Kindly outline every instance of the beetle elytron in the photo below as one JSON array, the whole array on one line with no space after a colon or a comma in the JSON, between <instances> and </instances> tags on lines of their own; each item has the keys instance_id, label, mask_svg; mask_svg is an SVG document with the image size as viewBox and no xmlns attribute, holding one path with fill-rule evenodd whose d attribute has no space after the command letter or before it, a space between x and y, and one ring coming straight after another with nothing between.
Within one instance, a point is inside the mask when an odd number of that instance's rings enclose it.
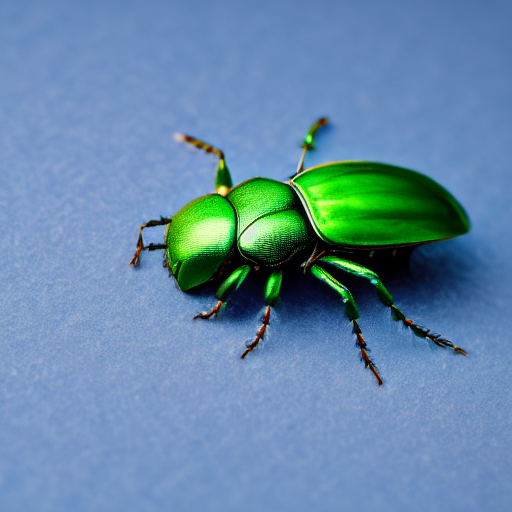
<instances>
[{"instance_id":1,"label":"beetle elytron","mask_svg":"<svg viewBox=\"0 0 512 512\"><path fill-rule=\"evenodd\" d=\"M463 208L449 192L431 179L417 172L389 165L360 161L335 162L304 170L304 161L307 151L314 149L313 138L319 128L327 124L327 118L321 118L309 129L302 146L302 155L295 175L286 183L264 178L250 179L234 187L222 151L190 136L177 134L175 138L218 156L219 162L215 180L216 194L210 194L190 202L173 217L150 221L141 226L136 251L130 265L138 265L141 250L165 249L167 255L165 264L183 292L210 281L219 280L221 284L216 294L219 303L210 311L202 312L193 318L207 319L216 317L230 294L237 290L252 269L263 270L267 276L264 298L266 308L260 329L241 355L242 359L258 345L269 323L271 308L277 304L284 267L294 263L331 287L342 297L347 318L351 321L365 367L370 369L380 386L383 381L372 359L358 323L359 313L351 293L331 272L339 270L368 280L374 285L379 299L391 309L394 320L400 321L416 335L457 353L467 355L463 349L407 318L397 307L376 273L342 256L386 249L406 248L459 236L469 231L470 222ZM144 228L168 224L164 243L144 246L142 234Z\"/></svg>"}]
</instances>

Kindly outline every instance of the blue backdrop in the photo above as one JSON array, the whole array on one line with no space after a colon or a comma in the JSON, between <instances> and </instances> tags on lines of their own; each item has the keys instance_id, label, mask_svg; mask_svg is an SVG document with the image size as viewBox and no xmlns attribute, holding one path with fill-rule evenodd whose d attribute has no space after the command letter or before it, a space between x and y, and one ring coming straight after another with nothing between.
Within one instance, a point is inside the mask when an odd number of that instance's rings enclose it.
<instances>
[{"instance_id":1,"label":"blue backdrop","mask_svg":"<svg viewBox=\"0 0 512 512\"><path fill-rule=\"evenodd\" d=\"M351 511L498 511L512 508L511 391L511 319L512 6L510 2L102 2L4 2L0 3L1 324L0 508L4 511ZM184 131L222 147L236 183L258 175L284 180L294 172L300 153L299 144L309 125L320 115L329 115L333 126L322 133L307 165L346 159L381 161L421 171L451 190L466 208L473 222L467 236L415 250L408 270L382 273L388 288L405 312L468 350L468 358L435 349L397 326L366 283L349 281L361 313L360 324L386 383L381 389L361 363L339 300L319 283L299 275L285 276L281 300L264 346L240 361L245 341L256 333L261 312L262 284L255 276L243 285L220 321L192 322L192 315L214 304L211 291L183 295L167 276L160 253L144 253L139 270L129 268L140 224L159 215L171 215L189 201L212 191L216 159L172 141L173 132ZM148 230L147 241L160 242L164 228Z\"/></svg>"}]
</instances>

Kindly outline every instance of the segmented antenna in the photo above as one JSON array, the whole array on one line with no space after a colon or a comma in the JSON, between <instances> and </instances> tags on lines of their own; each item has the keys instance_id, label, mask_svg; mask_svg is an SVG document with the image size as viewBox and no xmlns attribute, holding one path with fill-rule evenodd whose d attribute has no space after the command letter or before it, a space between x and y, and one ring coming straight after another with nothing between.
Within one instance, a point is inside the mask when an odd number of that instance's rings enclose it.
<instances>
[{"instance_id":1,"label":"segmented antenna","mask_svg":"<svg viewBox=\"0 0 512 512\"><path fill-rule=\"evenodd\" d=\"M205 142L185 134L179 133L174 133L174 139L178 142L186 142L192 145L197 148L205 151L208 153L213 153L218 156L220 160L225 160L225 156L222 150L216 148L209 144L205 143Z\"/></svg>"},{"instance_id":2,"label":"segmented antenna","mask_svg":"<svg viewBox=\"0 0 512 512\"><path fill-rule=\"evenodd\" d=\"M328 125L328 120L326 117L322 117L314 124L310 128L305 138L301 147L303 151L297 168L296 174L301 173L304 169L304 162L307 151L311 151L315 149L314 142L314 136L320 127Z\"/></svg>"},{"instance_id":3,"label":"segmented antenna","mask_svg":"<svg viewBox=\"0 0 512 512\"><path fill-rule=\"evenodd\" d=\"M214 154L219 157L219 162L215 179L215 187L218 194L225 196L229 191L233 185L230 173L225 161L225 156L223 151L213 146L191 136L179 133L174 133L174 139L178 142L186 142L203 151Z\"/></svg>"}]
</instances>

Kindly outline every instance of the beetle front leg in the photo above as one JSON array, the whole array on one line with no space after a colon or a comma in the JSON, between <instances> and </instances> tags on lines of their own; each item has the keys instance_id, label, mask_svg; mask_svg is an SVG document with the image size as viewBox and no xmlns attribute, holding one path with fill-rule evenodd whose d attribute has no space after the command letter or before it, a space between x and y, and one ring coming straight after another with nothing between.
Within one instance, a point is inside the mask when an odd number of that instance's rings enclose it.
<instances>
[{"instance_id":1,"label":"beetle front leg","mask_svg":"<svg viewBox=\"0 0 512 512\"><path fill-rule=\"evenodd\" d=\"M148 246L144 246L142 233L145 228L158 226L170 224L172 222L172 218L161 217L161 220L151 220L140 226L139 235L135 253L130 263L131 266L138 266L139 262L140 254L142 250L150 250L166 249L167 246L164 244L151 244Z\"/></svg>"},{"instance_id":2,"label":"beetle front leg","mask_svg":"<svg viewBox=\"0 0 512 512\"><path fill-rule=\"evenodd\" d=\"M364 339L360 328L357 322L359 315L356 304L349 290L321 267L315 264L309 268L313 276L324 282L337 292L342 298L345 308L345 313L347 317L353 324L353 332L356 336L357 340L356 342L361 352L361 360L365 363L365 368L369 368L375 377L379 386L383 385L383 380L380 375L376 366L368 354L370 351Z\"/></svg>"},{"instance_id":3,"label":"beetle front leg","mask_svg":"<svg viewBox=\"0 0 512 512\"><path fill-rule=\"evenodd\" d=\"M335 256L327 256L320 259L320 261L330 264L346 272L368 280L375 286L378 296L382 303L391 308L393 319L396 321L401 321L403 325L411 329L414 334L419 337L430 340L438 346L444 348L449 348L460 354L467 356L466 351L455 345L450 341L441 337L440 335L431 333L430 329L428 329L406 318L404 314L395 306L393 298L383 285L379 277L376 273L357 263Z\"/></svg>"},{"instance_id":4,"label":"beetle front leg","mask_svg":"<svg viewBox=\"0 0 512 512\"><path fill-rule=\"evenodd\" d=\"M212 310L208 311L203 311L194 316L193 319L208 319L214 316L214 318L218 318L218 315L224 303L223 301L219 300L215 307Z\"/></svg>"},{"instance_id":5,"label":"beetle front leg","mask_svg":"<svg viewBox=\"0 0 512 512\"><path fill-rule=\"evenodd\" d=\"M215 295L218 300L217 304L211 311L201 312L194 317L194 319L208 319L213 316L217 318L220 310L227 300L229 295L237 290L248 274L250 270L250 265L245 265L240 267L230 274L226 280L222 284L217 291Z\"/></svg>"},{"instance_id":6,"label":"beetle front leg","mask_svg":"<svg viewBox=\"0 0 512 512\"><path fill-rule=\"evenodd\" d=\"M241 356L242 360L252 351L256 348L259 343L264 337L267 327L270 322L271 307L273 307L277 304L282 281L282 270L279 270L272 273L268 278L265 289L265 305L267 306L262 321L262 325L258 331L254 340L248 344L246 349Z\"/></svg>"}]
</instances>

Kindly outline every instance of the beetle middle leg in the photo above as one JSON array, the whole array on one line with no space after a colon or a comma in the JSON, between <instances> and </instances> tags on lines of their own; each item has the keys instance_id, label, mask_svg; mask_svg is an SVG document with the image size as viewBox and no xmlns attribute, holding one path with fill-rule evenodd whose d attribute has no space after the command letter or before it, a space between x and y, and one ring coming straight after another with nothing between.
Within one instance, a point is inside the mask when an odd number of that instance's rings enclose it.
<instances>
[{"instance_id":1,"label":"beetle middle leg","mask_svg":"<svg viewBox=\"0 0 512 512\"><path fill-rule=\"evenodd\" d=\"M310 269L313 276L324 282L341 295L345 308L345 313L347 317L353 324L353 332L356 336L357 340L356 342L361 352L361 358L365 365L365 368L369 368L375 377L379 386L383 385L383 380L380 375L376 366L368 354L370 351L362 335L362 332L357 322L359 314L356 304L349 290L332 276L324 269L315 263Z\"/></svg>"},{"instance_id":2,"label":"beetle middle leg","mask_svg":"<svg viewBox=\"0 0 512 512\"><path fill-rule=\"evenodd\" d=\"M161 217L160 220L151 220L140 226L139 235L135 253L130 263L131 266L138 266L140 254L142 250L150 250L166 249L167 246L164 244L151 244L148 246L144 246L142 233L145 228L171 224L172 218Z\"/></svg>"},{"instance_id":3,"label":"beetle middle leg","mask_svg":"<svg viewBox=\"0 0 512 512\"><path fill-rule=\"evenodd\" d=\"M273 307L277 304L282 281L282 270L278 270L271 273L267 281L265 289L265 305L267 306L262 321L262 325L258 331L254 340L248 344L246 349L241 356L242 360L252 351L256 348L259 343L264 337L267 327L270 322L271 307Z\"/></svg>"},{"instance_id":4,"label":"beetle middle leg","mask_svg":"<svg viewBox=\"0 0 512 512\"><path fill-rule=\"evenodd\" d=\"M391 308L393 319L396 321L401 321L403 325L411 329L414 334L419 337L430 340L438 346L444 348L449 348L465 356L467 355L466 351L455 345L450 341L441 337L440 335L432 333L430 330L414 322L406 317L394 304L393 298L386 289L376 273L357 263L332 255L321 258L320 261L330 264L346 272L368 280L375 286L377 294L382 303Z\"/></svg>"}]
</instances>

